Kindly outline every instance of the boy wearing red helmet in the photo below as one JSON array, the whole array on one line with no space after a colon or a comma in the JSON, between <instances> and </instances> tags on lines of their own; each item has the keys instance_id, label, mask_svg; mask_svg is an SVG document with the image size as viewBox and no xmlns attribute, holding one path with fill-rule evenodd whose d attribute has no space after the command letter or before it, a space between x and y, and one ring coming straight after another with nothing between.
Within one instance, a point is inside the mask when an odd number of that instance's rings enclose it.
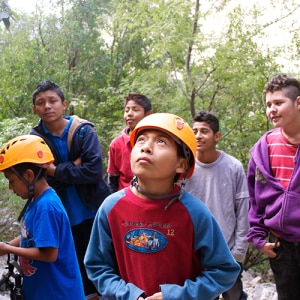
<instances>
[{"instance_id":1,"label":"boy wearing red helmet","mask_svg":"<svg viewBox=\"0 0 300 300\"><path fill-rule=\"evenodd\" d=\"M11 253L18 256L23 276L23 294L24 300L34 300L39 299L50 300L57 299L61 300L70 299L84 300L83 287L70 226L69 220L61 201L55 192L48 184L45 177L47 168L54 160L52 153L42 138L31 135L24 135L15 138L5 144L0 151L0 168L9 182L9 188L22 198L28 200L19 218L21 222L21 235L8 243L0 243L0 255Z\"/></svg>"},{"instance_id":2,"label":"boy wearing red helmet","mask_svg":"<svg viewBox=\"0 0 300 300\"><path fill-rule=\"evenodd\" d=\"M172 114L160 113L147 116L138 123L130 137L133 148L131 155L131 167L135 176L130 186L108 197L104 202L97 213L85 259L85 263L88 275L102 295L110 299L136 300L183 299L213 299L223 291L231 287L235 281L240 269L230 252L218 225L208 210L198 199L184 191L185 182L193 173L195 161L196 141L192 130L184 120ZM176 184L179 178L182 184Z\"/></svg>"}]
</instances>

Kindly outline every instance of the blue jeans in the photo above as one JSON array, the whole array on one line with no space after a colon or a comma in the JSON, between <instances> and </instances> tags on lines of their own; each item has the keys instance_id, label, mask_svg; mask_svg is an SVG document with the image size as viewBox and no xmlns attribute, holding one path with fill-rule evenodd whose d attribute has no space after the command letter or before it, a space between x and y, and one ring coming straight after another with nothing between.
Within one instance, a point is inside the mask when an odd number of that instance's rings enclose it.
<instances>
[{"instance_id":1,"label":"blue jeans","mask_svg":"<svg viewBox=\"0 0 300 300\"><path fill-rule=\"evenodd\" d=\"M226 300L246 300L248 295L243 291L243 287L242 278L243 267L241 263L239 263L241 268L241 270L238 276L236 281L232 287L227 291L223 293L222 294L223 299ZM216 300L220 298L218 297L214 299ZM298 299L300 300L300 298Z\"/></svg>"},{"instance_id":2,"label":"blue jeans","mask_svg":"<svg viewBox=\"0 0 300 300\"><path fill-rule=\"evenodd\" d=\"M269 258L271 268L273 272L278 296L278 300L300 300L300 242L288 242L276 237L270 233L269 241L272 243L280 242L280 246L276 249L277 255L275 258Z\"/></svg>"}]
</instances>

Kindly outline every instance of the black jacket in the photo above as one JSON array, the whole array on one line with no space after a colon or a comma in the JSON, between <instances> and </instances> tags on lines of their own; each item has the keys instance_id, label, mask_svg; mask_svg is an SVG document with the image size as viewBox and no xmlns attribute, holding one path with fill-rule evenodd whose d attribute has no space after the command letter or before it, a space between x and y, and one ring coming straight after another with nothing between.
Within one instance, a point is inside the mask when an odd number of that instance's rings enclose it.
<instances>
[{"instance_id":1,"label":"black jacket","mask_svg":"<svg viewBox=\"0 0 300 300\"><path fill-rule=\"evenodd\" d=\"M56 169L54 177L49 177L47 178L49 185L53 187L63 202L65 198L65 191L68 185L74 184L81 200L93 211L97 210L103 200L111 193L106 183L103 178L103 167L101 147L96 131L95 131L91 122L81 119L76 116L73 116L73 121L69 130L68 139L69 161L63 163L59 162L59 157L56 149L51 139L43 129L41 120L34 128L33 126L31 133L39 136L43 138L50 148L55 158L54 164L56 165ZM81 157L81 166L76 166L72 163L79 157ZM66 117L65 118L70 119L70 117Z\"/></svg>"}]
</instances>

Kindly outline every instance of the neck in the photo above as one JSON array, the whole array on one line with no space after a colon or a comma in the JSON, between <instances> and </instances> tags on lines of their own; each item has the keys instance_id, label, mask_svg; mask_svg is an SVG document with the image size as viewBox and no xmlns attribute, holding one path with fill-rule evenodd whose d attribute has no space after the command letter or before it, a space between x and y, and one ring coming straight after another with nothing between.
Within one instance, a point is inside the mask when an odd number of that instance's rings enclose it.
<instances>
[{"instance_id":1,"label":"neck","mask_svg":"<svg viewBox=\"0 0 300 300\"><path fill-rule=\"evenodd\" d=\"M131 185L131 189L133 193L141 198L148 199L153 196L155 199L155 197L159 197L164 195L168 195L172 190L174 186L173 182L155 182L149 182L147 179L147 182L144 181L139 178L140 179L134 179L137 181Z\"/></svg>"},{"instance_id":2,"label":"neck","mask_svg":"<svg viewBox=\"0 0 300 300\"><path fill-rule=\"evenodd\" d=\"M70 120L68 120L64 118L59 119L61 120L51 123L46 123L44 122L45 127L53 134L60 137L61 136L69 121Z\"/></svg>"},{"instance_id":3,"label":"neck","mask_svg":"<svg viewBox=\"0 0 300 300\"><path fill-rule=\"evenodd\" d=\"M215 149L213 151L207 152L201 152L197 151L197 157L198 161L202 162L203 163L211 163L217 160L221 154L221 152Z\"/></svg>"},{"instance_id":4,"label":"neck","mask_svg":"<svg viewBox=\"0 0 300 300\"><path fill-rule=\"evenodd\" d=\"M45 178L41 179L35 184L34 189L34 199L38 198L43 192L49 188L49 186L46 180L44 179Z\"/></svg>"},{"instance_id":5,"label":"neck","mask_svg":"<svg viewBox=\"0 0 300 300\"><path fill-rule=\"evenodd\" d=\"M290 143L295 144L300 144L300 132L296 126L294 126L296 127L290 130L282 129L282 133L283 135Z\"/></svg>"}]
</instances>

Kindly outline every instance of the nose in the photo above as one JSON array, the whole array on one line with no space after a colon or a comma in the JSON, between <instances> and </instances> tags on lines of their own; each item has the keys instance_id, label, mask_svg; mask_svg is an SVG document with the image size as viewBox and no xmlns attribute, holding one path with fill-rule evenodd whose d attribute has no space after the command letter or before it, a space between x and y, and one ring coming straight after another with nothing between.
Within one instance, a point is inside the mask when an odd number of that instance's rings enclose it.
<instances>
[{"instance_id":1,"label":"nose","mask_svg":"<svg viewBox=\"0 0 300 300\"><path fill-rule=\"evenodd\" d=\"M202 135L201 130L197 130L195 134L195 136L196 138L200 138Z\"/></svg>"},{"instance_id":2,"label":"nose","mask_svg":"<svg viewBox=\"0 0 300 300\"><path fill-rule=\"evenodd\" d=\"M133 115L133 111L131 109L127 111L127 114L128 116L132 116Z\"/></svg>"},{"instance_id":3,"label":"nose","mask_svg":"<svg viewBox=\"0 0 300 300\"><path fill-rule=\"evenodd\" d=\"M270 112L272 112L276 111L276 105L272 104L268 107L267 106L267 110Z\"/></svg>"},{"instance_id":4,"label":"nose","mask_svg":"<svg viewBox=\"0 0 300 300\"><path fill-rule=\"evenodd\" d=\"M148 140L147 142L145 142L141 148L141 152L150 154L152 153L152 149L151 144Z\"/></svg>"}]
</instances>

